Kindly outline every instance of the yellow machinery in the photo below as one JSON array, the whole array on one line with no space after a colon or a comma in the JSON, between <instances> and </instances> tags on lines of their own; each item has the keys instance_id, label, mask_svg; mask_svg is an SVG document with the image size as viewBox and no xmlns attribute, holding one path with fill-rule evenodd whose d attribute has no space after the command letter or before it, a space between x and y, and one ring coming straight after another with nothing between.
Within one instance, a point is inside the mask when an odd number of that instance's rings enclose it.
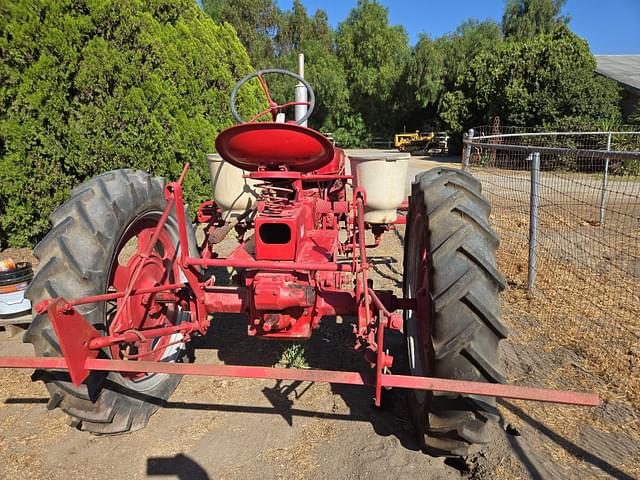
<instances>
[{"instance_id":1,"label":"yellow machinery","mask_svg":"<svg viewBox=\"0 0 640 480\"><path fill-rule=\"evenodd\" d=\"M402 152L410 152L428 149L429 145L433 140L436 135L432 132L421 132L417 131L413 133L407 133L395 134L394 143L395 147Z\"/></svg>"},{"instance_id":2,"label":"yellow machinery","mask_svg":"<svg viewBox=\"0 0 640 480\"><path fill-rule=\"evenodd\" d=\"M448 154L448 136L447 132L429 133L417 131L413 133L407 133L395 134L394 145L400 152L409 152L413 155L440 154Z\"/></svg>"}]
</instances>

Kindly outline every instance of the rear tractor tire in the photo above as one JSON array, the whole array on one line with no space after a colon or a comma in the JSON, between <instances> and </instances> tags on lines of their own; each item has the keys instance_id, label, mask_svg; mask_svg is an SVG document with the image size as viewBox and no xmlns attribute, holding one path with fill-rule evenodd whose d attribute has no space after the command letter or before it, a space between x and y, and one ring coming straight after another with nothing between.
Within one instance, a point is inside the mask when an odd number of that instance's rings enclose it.
<instances>
[{"instance_id":1,"label":"rear tractor tire","mask_svg":"<svg viewBox=\"0 0 640 480\"><path fill-rule=\"evenodd\" d=\"M487 382L502 383L504 379L498 368L498 344L508 333L501 320L498 294L506 284L495 266L499 237L489 225L490 204L482 195L480 183L466 172L438 167L418 175L412 187L405 238L404 273L404 297L417 299L418 308L405 314L405 331L410 371L412 375ZM490 441L489 421L498 417L494 398L414 390L409 393L409 403L420 446L426 453L443 456L463 457L473 453Z\"/></svg>"},{"instance_id":2,"label":"rear tractor tire","mask_svg":"<svg viewBox=\"0 0 640 480\"><path fill-rule=\"evenodd\" d=\"M51 215L52 231L35 247L34 254L39 260L40 267L26 294L34 307L40 301L61 296L70 299L125 289L144 245L148 244L152 232L166 205L163 193L163 179L129 169L104 173L82 184L73 190L70 199ZM81 387L73 386L66 372L37 371L33 378L43 380L50 394L49 409L59 407L71 418L70 423L81 429L98 434L113 434L136 430L145 426L149 418L172 393L180 382L180 376L155 374L121 374L113 372L93 372ZM136 288L151 286L157 281L177 281L178 275L176 256L180 249L175 210L169 217L149 261L143 267ZM62 356L52 324L47 314L37 314L34 309L33 322L24 336L24 342L33 344L37 356ZM113 326L115 303L103 302L78 306L78 310L99 332L108 333ZM135 327L140 329L183 321L186 315L175 304L164 304L154 314L144 313L135 316ZM181 344L168 346L180 339L174 336L155 341L143 359L171 362L180 361L185 348ZM117 346L104 349L99 355L104 358L123 358ZM130 303L127 311L144 312L140 305Z\"/></svg>"}]
</instances>

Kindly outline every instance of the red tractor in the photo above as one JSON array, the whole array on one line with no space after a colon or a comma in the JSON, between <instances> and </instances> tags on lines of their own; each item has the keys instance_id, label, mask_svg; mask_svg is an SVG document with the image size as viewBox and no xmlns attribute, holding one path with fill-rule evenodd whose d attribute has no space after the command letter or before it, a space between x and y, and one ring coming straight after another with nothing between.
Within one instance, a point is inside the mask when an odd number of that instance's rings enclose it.
<instances>
[{"instance_id":1,"label":"red tractor","mask_svg":"<svg viewBox=\"0 0 640 480\"><path fill-rule=\"evenodd\" d=\"M400 163L383 159L382 174L363 159L354 162L352 174L346 173L346 154L318 132L300 125L313 112L314 91L299 75L278 70L263 70L244 78L233 89L231 110L238 124L221 132L215 143L220 157L213 181L222 198L239 179L239 206L208 201L198 207L196 223L204 224L205 239L197 245L194 225L188 220L181 186L190 166L186 165L180 178L168 184L146 173L129 169L106 172L76 187L67 201L51 215L52 229L33 251L41 265L27 293L34 307L34 319L24 338L33 345L37 357L0 357L1 367L37 369L34 377L44 382L50 394L49 408L60 407L80 429L104 435L140 429L177 387L182 375L211 375L329 382L374 386L376 405L380 405L382 388L410 388L409 405L423 450L438 455L464 455L488 440L487 422L496 416L495 396L597 406L596 395L504 385L497 361L499 343L508 333L500 318L498 295L505 283L495 264L499 238L489 225L490 205L482 195L479 181L461 170L438 168L417 175L407 204L403 202L405 180ZM369 373L189 363L186 354L188 342L205 334L219 312L246 313L248 335L269 339L308 340L326 316L352 316L355 347L371 366ZM384 232L406 222L403 297L373 287L366 248L376 245ZM308 113L297 122L282 122L282 110L296 102L278 105L271 98L263 76L273 72L288 74L304 84L309 92ZM239 87L257 76L270 106L247 122L240 119L233 104ZM410 375L391 374L395 361L384 349L385 329L404 332ZM225 258L220 258L215 247L233 230L238 235L238 246ZM217 283L211 267L233 267L232 285ZM367 246L366 231L372 232L375 243ZM263 115L272 115L272 121L256 122Z\"/></svg>"}]
</instances>

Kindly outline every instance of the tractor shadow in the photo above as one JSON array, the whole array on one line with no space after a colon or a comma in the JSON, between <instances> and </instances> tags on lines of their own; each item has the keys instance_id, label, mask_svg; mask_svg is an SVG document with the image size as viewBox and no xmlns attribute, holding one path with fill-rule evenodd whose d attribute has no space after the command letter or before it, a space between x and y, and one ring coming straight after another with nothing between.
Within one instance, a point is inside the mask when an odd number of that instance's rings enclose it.
<instances>
[{"instance_id":1,"label":"tractor shadow","mask_svg":"<svg viewBox=\"0 0 640 480\"><path fill-rule=\"evenodd\" d=\"M347 408L348 413L315 413L295 408L296 401L303 397L311 386L310 382L288 381L277 380L272 387L263 388L262 392L272 405L274 414L279 414L292 426L295 416L315 416L321 418L336 419L370 423L377 434L383 436L395 435L405 448L412 450L420 450L411 422L405 390L397 389L383 391L383 405L379 409L373 404L374 387L337 384L331 384L332 394L340 396ZM215 350L220 361L229 365L283 366L283 354L296 342L258 339L247 335L247 320L245 315L235 314L216 314L206 335L192 341L194 355L197 362L198 352L205 350ZM311 339L300 343L303 348L301 355L309 368L316 369L350 371L368 373L373 372L360 353L353 350L355 339L353 332L354 318L324 317L319 329L313 332ZM387 331L385 335L385 347L395 359L393 373L408 374L403 334L395 331ZM225 269L213 271L220 285L230 280ZM246 407L249 411L254 407Z\"/></svg>"},{"instance_id":2,"label":"tractor shadow","mask_svg":"<svg viewBox=\"0 0 640 480\"><path fill-rule=\"evenodd\" d=\"M383 436L395 435L405 448L412 450L420 450L410 418L406 391L398 389L383 390L383 404L381 408L374 407L374 387L338 384L331 384L332 394L340 396L347 408L348 413L325 413L321 409L316 413L296 408L296 401L303 397L312 384L308 382L276 380L273 387L264 387L261 391L273 407L273 413L281 415L291 427L296 416L314 417L370 423L377 434ZM264 340L248 336L246 332L246 317L242 315L221 314L216 316L207 335L194 341L194 353L197 360L198 351L214 349L222 363L231 365L282 366L283 355L293 342ZM338 322L335 317L325 317L319 329L314 332L310 340L302 343L304 362L313 369L352 371L366 373L373 372L360 353L354 351L353 318L345 317L344 322ZM394 358L394 364L403 366L394 369L392 373L407 374L404 341L401 333L393 331L385 333L385 347ZM254 407L247 407L248 412Z\"/></svg>"},{"instance_id":3,"label":"tractor shadow","mask_svg":"<svg viewBox=\"0 0 640 480\"><path fill-rule=\"evenodd\" d=\"M147 468L146 473L148 477L160 476L165 477L170 476L182 480L207 480L210 478L206 470L189 456L180 453L170 457L149 457L147 460Z\"/></svg>"}]
</instances>

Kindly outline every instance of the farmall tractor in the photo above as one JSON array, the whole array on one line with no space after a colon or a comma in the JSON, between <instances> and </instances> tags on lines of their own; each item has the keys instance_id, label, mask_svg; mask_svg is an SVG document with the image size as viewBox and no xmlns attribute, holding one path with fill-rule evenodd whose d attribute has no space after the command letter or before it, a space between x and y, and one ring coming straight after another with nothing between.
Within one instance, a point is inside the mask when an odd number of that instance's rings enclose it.
<instances>
[{"instance_id":1,"label":"farmall tractor","mask_svg":"<svg viewBox=\"0 0 640 480\"><path fill-rule=\"evenodd\" d=\"M106 172L76 187L67 201L51 215L52 229L33 251L41 265L28 291L35 317L23 340L33 345L37 357L0 357L1 367L37 369L33 378L43 381L50 394L49 408L61 408L78 428L98 434L113 434L140 429L177 387L182 375L228 376L326 382L372 386L376 405L380 406L383 388L409 388L408 403L422 449L434 455L464 456L488 440L488 422L497 416L495 396L593 406L600 403L596 395L506 385L498 367L498 344L508 333L501 320L498 296L505 283L495 264L499 238L489 225L490 207L477 180L461 170L435 168L416 176L408 202L403 200L408 160L388 155L375 158L351 158L351 175L345 169L348 158L321 133L301 125L313 111L315 94L304 79L290 72L264 69L241 80L233 90L230 107L237 124L220 133L215 143L219 158L210 158L215 200L200 204L194 225L187 217L182 186L189 164L176 181L165 184L161 178L129 169ZM353 344L370 365L369 371L355 372L189 363L187 345L195 338L205 334L218 313L245 313L247 334L261 339L308 340L327 315L353 318ZM403 297L375 288L369 276L368 249L379 244L381 234L405 222ZM307 113L297 122L283 122L282 110L299 102L278 105L272 100L263 75L274 72L287 74L305 85L309 93ZM233 105L240 86L257 76L270 106L245 123ZM385 351L385 329L405 334L409 375L392 374L397 362ZM232 231L239 240L236 249L221 259L216 247ZM234 268L233 285L220 285L211 272L213 267ZM196 244L196 224L204 225L205 241ZM269 114L273 121L256 121Z\"/></svg>"}]
</instances>

